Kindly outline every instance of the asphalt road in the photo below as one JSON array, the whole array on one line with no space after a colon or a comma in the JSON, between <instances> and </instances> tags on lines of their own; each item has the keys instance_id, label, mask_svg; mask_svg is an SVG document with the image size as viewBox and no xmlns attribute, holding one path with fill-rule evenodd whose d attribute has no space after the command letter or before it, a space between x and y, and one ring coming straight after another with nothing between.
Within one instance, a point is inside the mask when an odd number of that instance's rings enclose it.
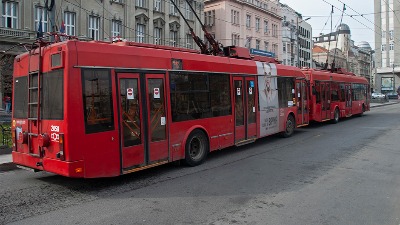
<instances>
[{"instance_id":1,"label":"asphalt road","mask_svg":"<svg viewBox=\"0 0 400 225\"><path fill-rule=\"evenodd\" d=\"M226 224L270 224L274 225L331 224L396 225L400 224L400 135L400 104L396 104L372 109L363 116L350 118L335 124L324 123L298 129L293 137L285 139L275 136L262 139L253 144L225 150L210 154L205 164L194 168L171 165L167 165L116 178L85 180L71 179L45 173L34 173L22 170L8 170L0 172L0 224L12 223L17 224L207 224L211 225Z\"/></svg>"}]
</instances>

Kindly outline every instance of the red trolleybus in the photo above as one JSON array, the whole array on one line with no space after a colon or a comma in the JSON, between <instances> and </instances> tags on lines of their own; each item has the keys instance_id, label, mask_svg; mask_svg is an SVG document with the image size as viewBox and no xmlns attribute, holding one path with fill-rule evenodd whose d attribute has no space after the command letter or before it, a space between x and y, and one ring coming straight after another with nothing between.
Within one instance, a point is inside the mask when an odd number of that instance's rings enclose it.
<instances>
[{"instance_id":1,"label":"red trolleybus","mask_svg":"<svg viewBox=\"0 0 400 225\"><path fill-rule=\"evenodd\" d=\"M322 121L332 120L333 123L337 123L341 117L349 117L356 114L361 115L366 111L370 111L369 83L367 79L363 77L358 77L351 73L339 70L335 72L324 70L303 69L307 79L310 84L310 101L310 120L321 122Z\"/></svg>"},{"instance_id":2,"label":"red trolleybus","mask_svg":"<svg viewBox=\"0 0 400 225\"><path fill-rule=\"evenodd\" d=\"M296 126L308 124L306 79L301 70L270 62L199 54L195 51L125 42L111 43L71 40L52 44L40 44L38 48L15 58L13 95L14 99L13 120L12 124L14 147L12 154L14 163L40 171L46 171L65 176L90 178L116 176L182 159L189 165L194 166L203 162L208 152L234 145L240 145L252 142L258 138L277 133L290 136ZM226 56L234 56L240 50L230 47L225 49Z\"/></svg>"}]
</instances>

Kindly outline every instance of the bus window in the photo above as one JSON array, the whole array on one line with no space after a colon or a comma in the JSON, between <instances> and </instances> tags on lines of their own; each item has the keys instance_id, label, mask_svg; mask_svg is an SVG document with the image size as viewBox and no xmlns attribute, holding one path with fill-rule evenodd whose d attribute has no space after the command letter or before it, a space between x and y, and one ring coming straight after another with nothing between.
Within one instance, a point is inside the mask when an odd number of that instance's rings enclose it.
<instances>
[{"instance_id":1,"label":"bus window","mask_svg":"<svg viewBox=\"0 0 400 225\"><path fill-rule=\"evenodd\" d=\"M278 83L278 90L279 106L280 108L284 108L288 107L293 106L293 99L295 96L293 91L295 87L294 86L295 83L294 78L278 77L277 81Z\"/></svg>"},{"instance_id":2,"label":"bus window","mask_svg":"<svg viewBox=\"0 0 400 225\"><path fill-rule=\"evenodd\" d=\"M86 133L93 133L114 130L113 113L112 93L111 88L111 76L109 70L101 69L82 69L82 86L83 98L84 114Z\"/></svg>"},{"instance_id":3,"label":"bus window","mask_svg":"<svg viewBox=\"0 0 400 225\"><path fill-rule=\"evenodd\" d=\"M26 107L28 103L28 82L27 76L23 76L25 77L19 77L14 79L14 97L13 114L14 118L18 118L20 119L27 118L28 114L27 111L28 107Z\"/></svg>"},{"instance_id":4,"label":"bus window","mask_svg":"<svg viewBox=\"0 0 400 225\"><path fill-rule=\"evenodd\" d=\"M53 120L59 120L63 119L64 107L63 109L64 104L63 97L63 70L56 70L48 73L43 74L42 85L42 89L41 100L42 98L41 107L41 115L42 119Z\"/></svg>"},{"instance_id":5,"label":"bus window","mask_svg":"<svg viewBox=\"0 0 400 225\"><path fill-rule=\"evenodd\" d=\"M214 117L219 116L231 115L232 111L229 84L229 75L194 73L171 73L170 78L172 121L175 122Z\"/></svg>"}]
</instances>

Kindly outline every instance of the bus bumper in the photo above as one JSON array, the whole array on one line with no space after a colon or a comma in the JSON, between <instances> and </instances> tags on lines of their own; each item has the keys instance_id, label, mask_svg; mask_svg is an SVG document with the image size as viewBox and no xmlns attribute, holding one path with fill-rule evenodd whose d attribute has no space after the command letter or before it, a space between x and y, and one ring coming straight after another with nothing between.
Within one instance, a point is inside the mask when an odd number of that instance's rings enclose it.
<instances>
[{"instance_id":1,"label":"bus bumper","mask_svg":"<svg viewBox=\"0 0 400 225\"><path fill-rule=\"evenodd\" d=\"M49 172L68 177L83 178L84 176L84 161L76 161L70 162L66 161L62 161L58 159L45 158L41 158L35 157L25 153L17 152L13 151L12 154L13 161L15 164L30 168L36 171L44 171Z\"/></svg>"}]
</instances>

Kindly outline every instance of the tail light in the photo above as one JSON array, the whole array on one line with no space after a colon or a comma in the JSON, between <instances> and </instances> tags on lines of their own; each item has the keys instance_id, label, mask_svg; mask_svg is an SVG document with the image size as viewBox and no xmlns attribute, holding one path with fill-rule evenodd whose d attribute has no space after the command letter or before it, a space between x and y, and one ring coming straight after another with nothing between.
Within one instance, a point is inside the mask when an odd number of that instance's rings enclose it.
<instances>
[{"instance_id":1,"label":"tail light","mask_svg":"<svg viewBox=\"0 0 400 225\"><path fill-rule=\"evenodd\" d=\"M59 159L64 161L65 160L64 147L64 134L60 133L59 136L59 152L57 154L57 158L59 158Z\"/></svg>"}]
</instances>

